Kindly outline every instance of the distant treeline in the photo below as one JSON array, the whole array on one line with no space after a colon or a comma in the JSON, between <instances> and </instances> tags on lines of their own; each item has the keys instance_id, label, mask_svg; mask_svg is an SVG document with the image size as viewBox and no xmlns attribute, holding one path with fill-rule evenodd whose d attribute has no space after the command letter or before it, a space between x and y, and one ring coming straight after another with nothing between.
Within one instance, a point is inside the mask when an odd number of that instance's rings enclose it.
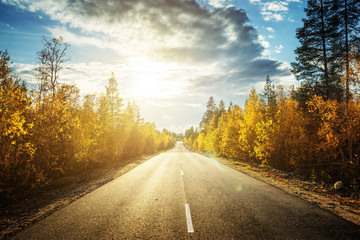
<instances>
[{"instance_id":1,"label":"distant treeline","mask_svg":"<svg viewBox=\"0 0 360 240\"><path fill-rule=\"evenodd\" d=\"M66 51L67 45L60 39L44 40L44 49L38 53L39 63L35 71L35 75L39 82L38 87L31 91L12 73L10 57L6 51L0 51L0 199L14 198L17 193L22 193L50 182L65 175L75 175L91 169L113 164L119 161L144 154L149 154L172 147L175 143L174 135L166 130L158 131L153 123L146 122L141 118L138 106L133 102L128 102L125 107L119 95L114 74L110 78L105 92L98 97L94 95L87 95L81 100L79 94L79 89L73 85L59 83L59 72L66 57Z\"/></svg>"}]
</instances>

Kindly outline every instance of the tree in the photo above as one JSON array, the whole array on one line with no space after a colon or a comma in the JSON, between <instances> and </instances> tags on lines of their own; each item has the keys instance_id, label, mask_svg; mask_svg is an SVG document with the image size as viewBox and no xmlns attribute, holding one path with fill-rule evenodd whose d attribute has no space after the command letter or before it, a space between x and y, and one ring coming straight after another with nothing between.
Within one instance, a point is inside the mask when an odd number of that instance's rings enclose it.
<instances>
[{"instance_id":1,"label":"tree","mask_svg":"<svg viewBox=\"0 0 360 240\"><path fill-rule=\"evenodd\" d=\"M266 82L265 84L263 93L261 94L260 95L264 102L266 103L267 107L266 111L267 113L267 117L273 119L276 112L276 104L277 98L276 94L275 87L270 78L269 75L267 75Z\"/></svg>"},{"instance_id":2,"label":"tree","mask_svg":"<svg viewBox=\"0 0 360 240\"><path fill-rule=\"evenodd\" d=\"M38 66L35 69L35 75L40 83L39 92L39 99L41 100L43 94L50 90L51 90L53 98L55 96L55 92L57 87L59 83L59 73L63 68L64 62L71 60L67 54L67 50L70 45L64 42L62 37L49 39L44 36L42 38L43 47L45 47L37 53Z\"/></svg>"},{"instance_id":3,"label":"tree","mask_svg":"<svg viewBox=\"0 0 360 240\"><path fill-rule=\"evenodd\" d=\"M333 1L332 5L332 9L333 17L337 24L337 28L339 39L338 49L340 58L342 60L338 62L343 65L345 70L345 98L348 102L350 97L349 87L351 79L350 72L350 58L349 54L351 45L359 43L359 35L360 29L359 25L360 15L360 2L356 0L340 0L338 1Z\"/></svg>"},{"instance_id":4,"label":"tree","mask_svg":"<svg viewBox=\"0 0 360 240\"><path fill-rule=\"evenodd\" d=\"M220 127L223 128L221 134L221 139L222 139L220 147L220 155L228 157L234 159L239 159L241 155L241 150L239 144L239 138L242 122L243 124L244 113L243 109L236 105L235 105L230 112L227 113L227 115L223 115L220 120Z\"/></svg>"},{"instance_id":5,"label":"tree","mask_svg":"<svg viewBox=\"0 0 360 240\"><path fill-rule=\"evenodd\" d=\"M360 45L359 46L353 45L348 55L348 59L349 61L348 66L348 76L346 76L341 80L344 81L348 81L347 83L348 85L358 86L360 82L360 59L359 55Z\"/></svg>"},{"instance_id":6,"label":"tree","mask_svg":"<svg viewBox=\"0 0 360 240\"><path fill-rule=\"evenodd\" d=\"M275 87L270 78L269 75L267 75L265 84L263 93L259 95L261 96L261 97L268 106L276 104L276 94Z\"/></svg>"},{"instance_id":7,"label":"tree","mask_svg":"<svg viewBox=\"0 0 360 240\"><path fill-rule=\"evenodd\" d=\"M296 61L291 64L293 68L292 72L298 80L304 80L310 83L313 89L313 93L322 96L326 99L341 99L342 95L342 89L339 83L341 71L341 64L339 64L339 58L341 58L338 53L338 42L339 34L337 30L337 19L333 17L331 5L333 1L327 0L308 0L308 5L305 9L307 18L303 19L304 26L297 29L296 37L297 37L301 44L295 51L296 57Z\"/></svg>"},{"instance_id":8,"label":"tree","mask_svg":"<svg viewBox=\"0 0 360 240\"><path fill-rule=\"evenodd\" d=\"M229 108L228 106L227 112L231 112L234 107L232 101L230 101Z\"/></svg>"},{"instance_id":9,"label":"tree","mask_svg":"<svg viewBox=\"0 0 360 240\"><path fill-rule=\"evenodd\" d=\"M97 156L98 146L98 139L100 134L99 117L96 111L95 95L85 95L83 100L83 104L78 114L79 120L79 131L76 138L77 144L80 148L78 153L76 156L76 161L86 168L90 166L100 162L101 156Z\"/></svg>"},{"instance_id":10,"label":"tree","mask_svg":"<svg viewBox=\"0 0 360 240\"><path fill-rule=\"evenodd\" d=\"M119 92L118 91L116 78L114 73L111 73L111 76L108 81L108 86L105 86L106 90L106 96L108 100L110 113L111 122L114 124L120 120L120 112L122 105L122 100L119 96Z\"/></svg>"},{"instance_id":11,"label":"tree","mask_svg":"<svg viewBox=\"0 0 360 240\"><path fill-rule=\"evenodd\" d=\"M31 140L31 135L30 131L34 125L31 119L31 99L28 95L26 87L20 84L20 80L12 73L10 57L6 51L0 51L0 198L7 197L12 194L22 191L38 182L43 181L42 173L34 168L34 157L35 147Z\"/></svg>"},{"instance_id":12,"label":"tree","mask_svg":"<svg viewBox=\"0 0 360 240\"><path fill-rule=\"evenodd\" d=\"M246 101L245 105L245 109L244 120L241 126L239 138L239 144L243 154L242 158L247 159L254 162L259 162L256 158L255 148L258 143L257 126L259 124L263 121L264 117L264 104L260 97L253 88L250 92L249 97Z\"/></svg>"},{"instance_id":13,"label":"tree","mask_svg":"<svg viewBox=\"0 0 360 240\"><path fill-rule=\"evenodd\" d=\"M284 95L278 99L278 110L276 113L273 125L273 133L267 143L268 145L267 149L270 151L270 156L268 160L269 165L279 169L288 170L293 170L310 160L311 153L308 153L309 146L313 146L307 138L305 132L305 123L302 110L300 111L298 103L292 98Z\"/></svg>"},{"instance_id":14,"label":"tree","mask_svg":"<svg viewBox=\"0 0 360 240\"><path fill-rule=\"evenodd\" d=\"M206 112L205 112L199 125L201 130L205 130L206 128L210 123L213 115L216 113L217 107L215 103L214 98L211 96L209 99L206 108L207 106Z\"/></svg>"}]
</instances>

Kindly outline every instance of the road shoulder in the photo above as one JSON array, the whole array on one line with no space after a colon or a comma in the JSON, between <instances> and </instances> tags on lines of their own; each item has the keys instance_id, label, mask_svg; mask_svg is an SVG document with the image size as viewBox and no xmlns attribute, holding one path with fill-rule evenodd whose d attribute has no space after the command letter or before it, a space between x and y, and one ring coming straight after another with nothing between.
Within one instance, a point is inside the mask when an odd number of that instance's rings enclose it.
<instances>
[{"instance_id":1,"label":"road shoulder","mask_svg":"<svg viewBox=\"0 0 360 240\"><path fill-rule=\"evenodd\" d=\"M35 196L13 204L0 210L0 239L5 239L41 220L60 209L66 206L87 194L91 192L126 173L162 152L151 155L148 155L120 162L118 165L100 169L94 171L90 174L80 177L71 180L72 182L62 187L52 187L49 189L43 189Z\"/></svg>"},{"instance_id":2,"label":"road shoulder","mask_svg":"<svg viewBox=\"0 0 360 240\"><path fill-rule=\"evenodd\" d=\"M274 186L311 203L334 214L354 223L360 226L360 202L359 198L347 197L331 192L320 184L312 183L299 179L288 174L279 172L272 169L263 169L237 162L220 158L216 158L217 161L234 169Z\"/></svg>"}]
</instances>

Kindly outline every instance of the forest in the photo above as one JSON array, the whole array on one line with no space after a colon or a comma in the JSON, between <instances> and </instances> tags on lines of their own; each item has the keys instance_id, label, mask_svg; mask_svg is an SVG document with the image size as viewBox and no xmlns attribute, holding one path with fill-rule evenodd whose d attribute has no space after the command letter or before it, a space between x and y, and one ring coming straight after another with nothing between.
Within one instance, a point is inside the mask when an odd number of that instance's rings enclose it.
<instances>
[{"instance_id":1,"label":"forest","mask_svg":"<svg viewBox=\"0 0 360 240\"><path fill-rule=\"evenodd\" d=\"M299 86L284 89L281 85L275 86L268 75L266 81L263 92L259 93L252 89L246 101L244 108L232 104L226 109L223 100L217 105L213 97L209 99L206 110L198 128L192 127L185 132L185 143L193 149L226 158L257 164L269 166L277 169L299 173L306 177L310 177L324 183L333 183L340 180L358 192L360 180L360 106L359 83L360 69L359 32L360 2L351 0L333 1L320 0L309 0L305 10L306 16L303 20L303 26L297 29L296 36L300 43L299 47L295 50L296 58L292 64L292 72L300 82Z\"/></svg>"},{"instance_id":2,"label":"forest","mask_svg":"<svg viewBox=\"0 0 360 240\"><path fill-rule=\"evenodd\" d=\"M47 185L53 181L64 176L76 175L106 166L111 166L118 162L145 154L150 154L170 148L175 144L174 134L166 130L158 131L154 123L145 122L141 116L139 107L134 102L130 101L125 104L120 96L115 75L111 74L104 92L97 96L88 94L81 99L79 89L75 86L60 82L59 74L68 58L67 51L69 45L60 38L47 39L44 36L42 40L44 48L37 55L38 64L33 73L39 83L30 88L16 76L12 68L12 62L7 51L0 51L0 201L11 200Z\"/></svg>"}]
</instances>

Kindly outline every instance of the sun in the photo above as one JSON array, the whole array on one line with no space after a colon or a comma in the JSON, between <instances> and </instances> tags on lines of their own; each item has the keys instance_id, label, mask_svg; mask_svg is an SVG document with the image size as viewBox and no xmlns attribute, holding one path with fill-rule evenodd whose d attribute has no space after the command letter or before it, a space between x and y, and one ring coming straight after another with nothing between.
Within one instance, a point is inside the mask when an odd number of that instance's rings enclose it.
<instances>
[{"instance_id":1,"label":"sun","mask_svg":"<svg viewBox=\"0 0 360 240\"><path fill-rule=\"evenodd\" d=\"M166 98L169 93L166 89L169 87L168 84L171 77L168 64L164 63L156 62L143 58L138 58L133 66L132 70L132 74L133 88L133 96L139 98Z\"/></svg>"},{"instance_id":2,"label":"sun","mask_svg":"<svg viewBox=\"0 0 360 240\"><path fill-rule=\"evenodd\" d=\"M140 72L135 74L134 81L134 95L138 97L160 97L165 93L161 90L163 89L162 82L159 75L150 72L146 72L142 73Z\"/></svg>"}]
</instances>

